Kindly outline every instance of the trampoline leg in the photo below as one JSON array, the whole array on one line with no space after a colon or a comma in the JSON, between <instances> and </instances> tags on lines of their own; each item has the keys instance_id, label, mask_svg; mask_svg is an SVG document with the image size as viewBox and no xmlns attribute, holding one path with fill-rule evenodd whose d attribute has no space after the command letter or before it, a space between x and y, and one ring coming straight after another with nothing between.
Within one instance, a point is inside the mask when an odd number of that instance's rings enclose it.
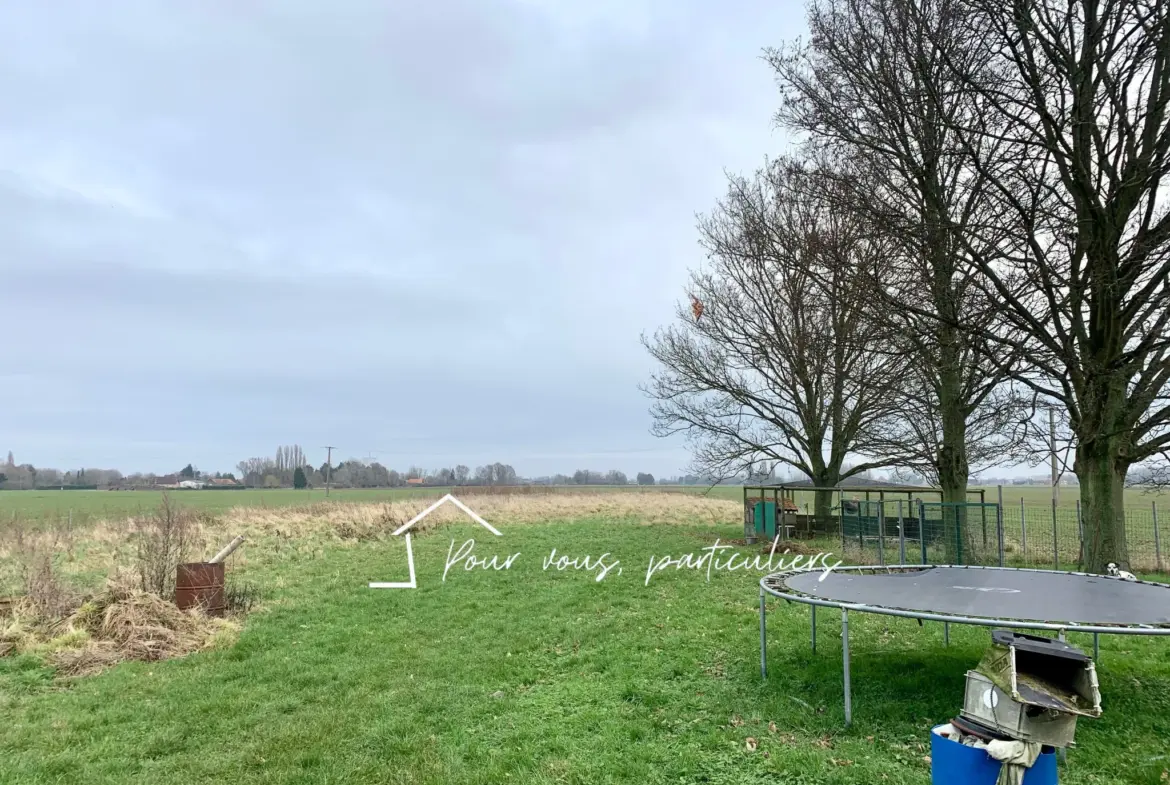
<instances>
[{"instance_id":1,"label":"trampoline leg","mask_svg":"<svg viewBox=\"0 0 1170 785\"><path fill-rule=\"evenodd\" d=\"M843 608L842 611L842 635L843 657L844 703L845 722L846 726L851 725L851 693L850 670L850 657L848 631L848 610Z\"/></svg>"},{"instance_id":2,"label":"trampoline leg","mask_svg":"<svg viewBox=\"0 0 1170 785\"><path fill-rule=\"evenodd\" d=\"M944 645L949 647L949 622L944 622Z\"/></svg>"},{"instance_id":3,"label":"trampoline leg","mask_svg":"<svg viewBox=\"0 0 1170 785\"><path fill-rule=\"evenodd\" d=\"M766 651L766 611L765 607L766 599L766 595L761 587L760 596L760 660L761 678L766 680L767 676Z\"/></svg>"},{"instance_id":4,"label":"trampoline leg","mask_svg":"<svg viewBox=\"0 0 1170 785\"><path fill-rule=\"evenodd\" d=\"M812 652L815 653L816 651L816 605L810 605L811 613L811 644Z\"/></svg>"},{"instance_id":5,"label":"trampoline leg","mask_svg":"<svg viewBox=\"0 0 1170 785\"><path fill-rule=\"evenodd\" d=\"M1098 661L1100 656L1099 651L1099 636L1098 632L1093 634L1094 652L1094 662Z\"/></svg>"}]
</instances>

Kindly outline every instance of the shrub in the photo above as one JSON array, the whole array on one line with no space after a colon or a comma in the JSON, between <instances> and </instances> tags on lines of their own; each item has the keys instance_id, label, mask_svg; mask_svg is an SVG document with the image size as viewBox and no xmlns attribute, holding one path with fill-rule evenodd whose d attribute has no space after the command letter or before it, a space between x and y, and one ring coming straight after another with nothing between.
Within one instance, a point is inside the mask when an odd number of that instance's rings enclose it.
<instances>
[{"instance_id":1,"label":"shrub","mask_svg":"<svg viewBox=\"0 0 1170 785\"><path fill-rule=\"evenodd\" d=\"M164 494L159 506L153 512L134 518L134 532L136 547L136 568L141 590L165 598L170 598L174 592L175 576L178 565L191 560L203 545L198 517L191 511L174 502L168 494Z\"/></svg>"}]
</instances>

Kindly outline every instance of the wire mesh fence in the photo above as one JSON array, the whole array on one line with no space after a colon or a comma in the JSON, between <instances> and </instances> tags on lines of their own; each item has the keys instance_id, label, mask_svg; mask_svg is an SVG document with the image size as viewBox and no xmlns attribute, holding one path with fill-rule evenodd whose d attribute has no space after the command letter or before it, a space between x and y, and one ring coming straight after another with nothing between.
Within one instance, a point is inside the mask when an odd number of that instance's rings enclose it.
<instances>
[{"instance_id":1,"label":"wire mesh fence","mask_svg":"<svg viewBox=\"0 0 1170 785\"><path fill-rule=\"evenodd\" d=\"M837 538L841 553L852 560L864 563L893 564L962 564L997 565L1000 560L1000 520L998 504L925 502L920 500L855 501L843 500L837 511Z\"/></svg>"},{"instance_id":2,"label":"wire mesh fence","mask_svg":"<svg viewBox=\"0 0 1170 785\"><path fill-rule=\"evenodd\" d=\"M1029 504L1021 500L1013 504L1005 499L1003 513L1006 561L1009 565L1059 569L1076 569L1084 559L1085 531L1079 503L1076 507ZM1130 507L1125 512L1126 539L1131 568L1140 571L1165 571L1167 562L1159 517L1160 512L1155 501L1147 508Z\"/></svg>"},{"instance_id":3,"label":"wire mesh fence","mask_svg":"<svg viewBox=\"0 0 1170 785\"><path fill-rule=\"evenodd\" d=\"M880 564L956 564L994 566L1000 565L1065 570L1079 569L1084 557L1085 533L1080 507L1020 501L999 503L948 503L907 500L867 501L843 499L830 509L786 511L777 503L775 528L767 530L767 538L812 540L854 562ZM1131 570L1164 573L1170 565L1166 536L1167 514L1152 501L1148 507L1131 507L1126 510L1126 537ZM757 507L755 517L758 522L764 507Z\"/></svg>"}]
</instances>

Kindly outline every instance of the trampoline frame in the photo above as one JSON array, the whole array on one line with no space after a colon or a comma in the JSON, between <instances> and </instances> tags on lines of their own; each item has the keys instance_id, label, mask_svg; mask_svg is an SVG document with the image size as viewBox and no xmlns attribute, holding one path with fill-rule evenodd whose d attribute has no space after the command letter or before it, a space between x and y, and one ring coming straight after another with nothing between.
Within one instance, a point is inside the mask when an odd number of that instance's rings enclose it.
<instances>
[{"instance_id":1,"label":"trampoline frame","mask_svg":"<svg viewBox=\"0 0 1170 785\"><path fill-rule=\"evenodd\" d=\"M1170 626L1161 627L1147 624L1115 625L1096 625L1080 623L1060 623L904 610L877 605L825 599L790 590L784 592L767 584L782 580L794 575L820 571L824 568L808 569L799 568L769 574L760 579L760 665L762 678L767 679L766 601L768 596L809 605L811 613L811 649L816 652L816 610L818 606L841 609L842 618L842 651L845 725L850 726L852 718L851 680L848 617L849 611L914 619L920 621L936 621L944 623L944 645L949 645L949 625L953 624L1056 632L1058 639L1063 641L1067 632L1092 633L1094 642L1094 660L1099 659L1099 638L1100 634L1165 636L1170 634ZM985 570L1046 573L1050 574L1057 571L1025 568L967 565L902 564L884 566L864 565L835 567L833 572L868 573L883 573L923 571L938 567L972 570ZM1058 571L1062 574L1102 579L1125 580L1119 577L1071 571ZM1143 581L1144 584L1170 588L1170 584Z\"/></svg>"}]
</instances>

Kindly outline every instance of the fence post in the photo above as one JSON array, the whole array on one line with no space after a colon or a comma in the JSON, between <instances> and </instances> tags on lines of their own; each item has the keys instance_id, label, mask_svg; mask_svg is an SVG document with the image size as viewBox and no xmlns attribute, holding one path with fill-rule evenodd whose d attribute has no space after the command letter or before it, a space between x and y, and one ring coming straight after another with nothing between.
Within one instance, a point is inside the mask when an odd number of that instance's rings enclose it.
<instances>
[{"instance_id":1,"label":"fence post","mask_svg":"<svg viewBox=\"0 0 1170 785\"><path fill-rule=\"evenodd\" d=\"M998 499L996 510L997 538L998 544L998 563L1000 567L1005 567L1005 538L1003 514L1003 490L1002 485L997 485Z\"/></svg>"},{"instance_id":2,"label":"fence post","mask_svg":"<svg viewBox=\"0 0 1170 785\"><path fill-rule=\"evenodd\" d=\"M858 529L859 549L860 553L864 554L864 519L860 511L863 509L868 513L868 500L865 504L865 508L861 507L862 503L858 500L858 512L857 521Z\"/></svg>"},{"instance_id":3,"label":"fence post","mask_svg":"<svg viewBox=\"0 0 1170 785\"><path fill-rule=\"evenodd\" d=\"M1057 503L1055 498L1051 499L1052 521L1052 528L1054 555L1054 569L1060 570L1059 561L1057 526Z\"/></svg>"},{"instance_id":4,"label":"fence post","mask_svg":"<svg viewBox=\"0 0 1170 785\"><path fill-rule=\"evenodd\" d=\"M964 509L963 521L959 519L959 508L953 508L953 509L955 521L954 519L956 534L956 541L957 563L961 565L964 563L964 556L962 548L962 544L965 533L962 528L966 518ZM943 512L944 522L946 515L947 509L944 501ZM945 531L945 521L944 523L944 533Z\"/></svg>"},{"instance_id":5,"label":"fence post","mask_svg":"<svg viewBox=\"0 0 1170 785\"><path fill-rule=\"evenodd\" d=\"M1162 572L1162 565L1160 551L1160 541L1158 519L1156 500L1151 502L1152 506L1154 540L1156 561L1156 568L1158 572Z\"/></svg>"},{"instance_id":6,"label":"fence post","mask_svg":"<svg viewBox=\"0 0 1170 785\"><path fill-rule=\"evenodd\" d=\"M983 547L987 549L987 531L986 508L982 503L980 507L981 513L981 523Z\"/></svg>"},{"instance_id":7,"label":"fence post","mask_svg":"<svg viewBox=\"0 0 1170 785\"><path fill-rule=\"evenodd\" d=\"M897 503L899 534L899 564L906 564L905 534L903 508L903 501L899 499Z\"/></svg>"},{"instance_id":8,"label":"fence post","mask_svg":"<svg viewBox=\"0 0 1170 785\"><path fill-rule=\"evenodd\" d=\"M884 502L879 501L878 514L878 547L879 565L885 566L884 549L884 533L885 527L884 506Z\"/></svg>"},{"instance_id":9,"label":"fence post","mask_svg":"<svg viewBox=\"0 0 1170 785\"><path fill-rule=\"evenodd\" d=\"M927 550L925 528L924 506L922 500L918 498L918 514L921 552L921 563L924 565L928 563L927 558Z\"/></svg>"},{"instance_id":10,"label":"fence post","mask_svg":"<svg viewBox=\"0 0 1170 785\"><path fill-rule=\"evenodd\" d=\"M1079 497L1076 501L1076 518L1078 529L1078 537L1079 541L1078 550L1078 562L1083 566L1084 560L1084 535L1081 505Z\"/></svg>"},{"instance_id":11,"label":"fence post","mask_svg":"<svg viewBox=\"0 0 1170 785\"><path fill-rule=\"evenodd\" d=\"M842 552L844 553L846 546L846 539L844 527L844 499L843 492L839 492L838 497L839 507L839 530L841 538L841 544Z\"/></svg>"},{"instance_id":12,"label":"fence post","mask_svg":"<svg viewBox=\"0 0 1170 785\"><path fill-rule=\"evenodd\" d=\"M1023 558L1026 564L1027 556L1026 510L1025 507L1025 501L1022 496L1020 501L1021 523L1022 547Z\"/></svg>"}]
</instances>

